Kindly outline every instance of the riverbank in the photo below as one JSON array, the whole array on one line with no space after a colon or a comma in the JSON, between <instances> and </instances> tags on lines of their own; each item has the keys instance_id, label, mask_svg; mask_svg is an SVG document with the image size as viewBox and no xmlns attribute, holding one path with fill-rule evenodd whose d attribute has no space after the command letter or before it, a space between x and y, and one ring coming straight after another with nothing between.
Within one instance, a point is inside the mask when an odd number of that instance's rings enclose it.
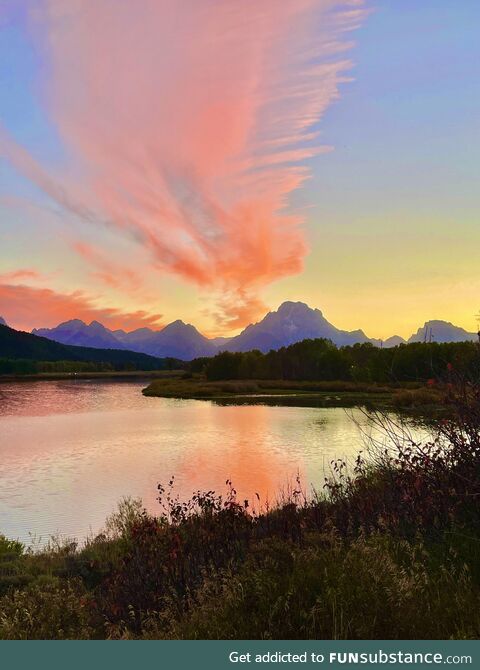
<instances>
[{"instance_id":1,"label":"riverbank","mask_svg":"<svg viewBox=\"0 0 480 670\"><path fill-rule=\"evenodd\" d=\"M161 379L180 378L185 374L183 370L156 370L152 371L116 371L94 372L60 372L12 375L0 375L0 384L3 382L16 382L70 380L88 380L92 379L97 380L116 380L120 381L124 380Z\"/></svg>"},{"instance_id":2,"label":"riverbank","mask_svg":"<svg viewBox=\"0 0 480 670\"><path fill-rule=\"evenodd\" d=\"M18 542L0 539L0 638L218 639L478 639L480 628L480 389L471 386L448 398L455 415L433 427L432 438L419 445L387 417L372 416L395 441L392 451L371 452L368 462L359 457L350 473L342 462L336 462L324 490L309 498L298 483L273 510L263 500L238 500L232 482L227 497L216 496L214 492L198 493L187 503L176 499L173 482L159 489L159 516L146 513L139 502L125 501L106 524L105 531L79 548L73 541L55 545L40 553L29 552Z\"/></svg>"},{"instance_id":3,"label":"riverbank","mask_svg":"<svg viewBox=\"0 0 480 670\"><path fill-rule=\"evenodd\" d=\"M153 380L142 392L146 396L185 399L207 399L223 404L271 403L290 404L310 404L321 407L347 407L363 405L381 407L413 409L417 408L432 409L441 407L446 390L442 387L432 388L418 382L410 383L382 384L340 381L326 382L269 380L249 380L209 381L201 376L184 377L172 379L166 378Z\"/></svg>"}]
</instances>

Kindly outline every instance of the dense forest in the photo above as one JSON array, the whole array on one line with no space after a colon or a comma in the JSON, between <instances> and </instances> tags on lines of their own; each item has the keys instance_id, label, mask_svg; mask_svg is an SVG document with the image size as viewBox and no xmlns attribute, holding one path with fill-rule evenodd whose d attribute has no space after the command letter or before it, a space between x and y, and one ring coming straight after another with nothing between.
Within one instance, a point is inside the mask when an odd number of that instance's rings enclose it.
<instances>
[{"instance_id":1,"label":"dense forest","mask_svg":"<svg viewBox=\"0 0 480 670\"><path fill-rule=\"evenodd\" d=\"M198 358L189 364L190 373L204 373L208 380L253 379L263 379L328 381L337 380L368 382L426 381L431 378L440 379L445 378L453 368L457 373L478 378L480 367L480 346L473 342L451 343L415 343L389 348L380 348L368 343L337 348L331 341L323 339L308 339L266 354L256 351L241 353L222 352L212 358Z\"/></svg>"},{"instance_id":2,"label":"dense forest","mask_svg":"<svg viewBox=\"0 0 480 670\"><path fill-rule=\"evenodd\" d=\"M0 374L31 374L51 372L96 372L133 370L141 370L146 371L179 368L179 362L166 358L162 359L143 354L125 350L103 349L65 345L28 333L15 330L6 326L0 325Z\"/></svg>"}]
</instances>

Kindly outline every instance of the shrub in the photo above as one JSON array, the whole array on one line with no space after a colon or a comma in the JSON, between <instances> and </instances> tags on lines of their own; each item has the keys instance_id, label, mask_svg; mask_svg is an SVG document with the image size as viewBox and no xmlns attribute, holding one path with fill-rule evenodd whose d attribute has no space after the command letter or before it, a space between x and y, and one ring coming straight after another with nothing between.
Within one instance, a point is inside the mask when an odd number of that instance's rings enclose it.
<instances>
[{"instance_id":1,"label":"shrub","mask_svg":"<svg viewBox=\"0 0 480 670\"><path fill-rule=\"evenodd\" d=\"M49 639L87 639L92 637L93 631L89 624L91 602L78 581L67 581L61 582L53 581L26 588L23 592L18 590L0 599L0 639L6 640Z\"/></svg>"},{"instance_id":2,"label":"shrub","mask_svg":"<svg viewBox=\"0 0 480 670\"><path fill-rule=\"evenodd\" d=\"M16 540L8 540L5 536L0 534L0 560L4 559L7 557L17 557L23 554L24 549L24 545L20 542Z\"/></svg>"},{"instance_id":3,"label":"shrub","mask_svg":"<svg viewBox=\"0 0 480 670\"><path fill-rule=\"evenodd\" d=\"M310 537L306 546L300 548L283 542L271 541L260 543L239 572L226 571L220 579L207 581L191 602L189 609L182 619L163 616L159 619L152 615L145 621L145 636L161 638L175 637L185 639L368 639L477 638L480 631L479 600L478 590L473 591L469 571L449 561L438 565L420 541L412 545L404 541L394 541L386 535L361 536L352 543L343 542L334 533L327 535L318 534Z\"/></svg>"}]
</instances>

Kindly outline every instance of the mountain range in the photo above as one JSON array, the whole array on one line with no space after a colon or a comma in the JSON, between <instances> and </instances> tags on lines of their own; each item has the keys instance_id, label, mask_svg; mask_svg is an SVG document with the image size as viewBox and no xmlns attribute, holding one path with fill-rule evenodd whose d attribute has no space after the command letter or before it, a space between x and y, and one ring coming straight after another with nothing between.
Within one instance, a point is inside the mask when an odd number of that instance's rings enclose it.
<instances>
[{"instance_id":1,"label":"mountain range","mask_svg":"<svg viewBox=\"0 0 480 670\"><path fill-rule=\"evenodd\" d=\"M219 350L214 343L204 336L193 326L178 320L166 326L161 331L155 331L148 328L143 328L128 332L121 330L112 331L96 321L88 325L80 320L76 319L65 322L55 328L33 329L32 334L50 339L64 344L135 351L158 357L170 357L190 360L197 357L215 355Z\"/></svg>"},{"instance_id":2,"label":"mountain range","mask_svg":"<svg viewBox=\"0 0 480 670\"><path fill-rule=\"evenodd\" d=\"M406 340L396 334L384 341L368 337L362 330L346 331L337 328L326 319L320 310L311 308L305 302L285 302L275 311L269 312L260 322L247 326L239 335L230 338L220 337L210 339L201 334L194 326L178 320L157 331L145 327L129 332L122 330L110 330L95 320L88 325L77 318L60 324L54 328L33 329L32 333L64 344L97 348L126 349L159 357L171 357L187 360L203 356L211 356L220 351L245 351L256 349L266 352L272 349L277 349L307 338L328 338L338 346L360 343L370 343L376 346L392 347L404 343L429 341L442 342L453 342L477 339L477 334L469 332L448 322L436 320L428 321Z\"/></svg>"}]
</instances>

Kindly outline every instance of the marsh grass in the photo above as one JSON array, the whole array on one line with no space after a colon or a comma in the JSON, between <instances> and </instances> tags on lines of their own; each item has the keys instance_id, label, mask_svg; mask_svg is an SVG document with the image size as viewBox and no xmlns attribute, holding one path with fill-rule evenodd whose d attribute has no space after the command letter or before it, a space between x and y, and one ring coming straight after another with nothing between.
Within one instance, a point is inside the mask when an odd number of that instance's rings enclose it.
<instances>
[{"instance_id":1,"label":"marsh grass","mask_svg":"<svg viewBox=\"0 0 480 670\"><path fill-rule=\"evenodd\" d=\"M421 383L407 382L400 384L383 384L341 381L299 381L273 380L240 380L208 381L203 375L192 375L174 379L155 379L142 391L146 397L162 397L184 399L212 400L222 403L233 402L238 405L244 402L275 402L297 404L310 400L329 406L341 406L364 405L372 401L391 404L399 389L407 391L419 388ZM414 403L410 402L407 406L411 408ZM403 407L401 402L396 406Z\"/></svg>"}]
</instances>

